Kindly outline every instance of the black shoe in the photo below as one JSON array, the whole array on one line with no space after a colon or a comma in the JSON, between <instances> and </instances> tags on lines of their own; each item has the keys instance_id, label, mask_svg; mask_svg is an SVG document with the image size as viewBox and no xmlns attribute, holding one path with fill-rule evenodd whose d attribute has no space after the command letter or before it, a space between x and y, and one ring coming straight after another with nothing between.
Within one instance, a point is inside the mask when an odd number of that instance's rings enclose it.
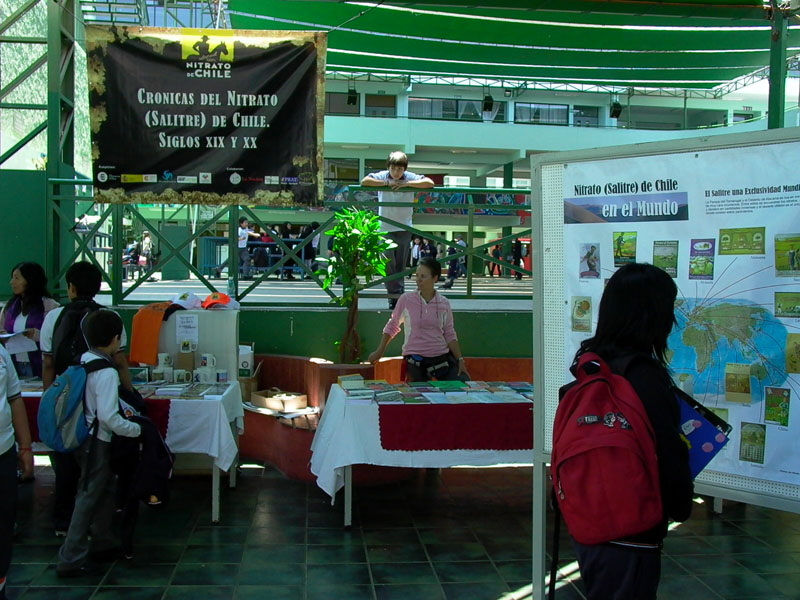
<instances>
[{"instance_id":1,"label":"black shoe","mask_svg":"<svg viewBox=\"0 0 800 600\"><path fill-rule=\"evenodd\" d=\"M117 547L113 547L107 549L90 552L89 555L90 560L95 563L105 563L112 562L119 559L122 555L121 548Z\"/></svg>"},{"instance_id":2,"label":"black shoe","mask_svg":"<svg viewBox=\"0 0 800 600\"><path fill-rule=\"evenodd\" d=\"M56 568L56 573L59 578L70 578L90 576L101 574L105 571L101 566L88 562L87 562L79 567L67 569Z\"/></svg>"}]
</instances>

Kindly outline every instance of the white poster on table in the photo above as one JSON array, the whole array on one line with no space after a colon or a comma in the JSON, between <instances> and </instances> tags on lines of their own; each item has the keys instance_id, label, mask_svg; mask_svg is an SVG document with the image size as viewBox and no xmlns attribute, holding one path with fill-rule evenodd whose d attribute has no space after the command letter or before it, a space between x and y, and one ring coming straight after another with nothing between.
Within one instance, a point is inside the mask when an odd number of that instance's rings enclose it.
<instances>
[{"instance_id":1,"label":"white poster on table","mask_svg":"<svg viewBox=\"0 0 800 600\"><path fill-rule=\"evenodd\" d=\"M670 366L676 384L734 426L730 442L710 464L709 470L800 485L800 307L800 172L787 156L800 156L800 143L770 145L570 163L564 169L565 363L568 367L580 343L593 333L605 281L622 265L632 262L648 262L662 268L674 278L679 290L675 311L677 323L668 339Z\"/></svg>"}]
</instances>

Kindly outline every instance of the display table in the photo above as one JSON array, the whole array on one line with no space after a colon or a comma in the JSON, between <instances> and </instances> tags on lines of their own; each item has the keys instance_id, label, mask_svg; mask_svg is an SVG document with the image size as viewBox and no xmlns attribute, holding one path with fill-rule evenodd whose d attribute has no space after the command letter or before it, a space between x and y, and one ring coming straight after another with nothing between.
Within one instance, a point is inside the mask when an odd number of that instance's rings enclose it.
<instances>
[{"instance_id":1,"label":"display table","mask_svg":"<svg viewBox=\"0 0 800 600\"><path fill-rule=\"evenodd\" d=\"M244 414L238 380L230 383L222 395L206 396L202 399L166 398L150 397L145 400L148 408L148 414L161 432L172 453L193 453L207 455L213 459L212 472L212 522L218 523L220 513L220 471L228 471L230 488L236 486L237 436L243 433ZM38 442L37 414L41 391L23 391L32 437Z\"/></svg>"},{"instance_id":2,"label":"display table","mask_svg":"<svg viewBox=\"0 0 800 600\"><path fill-rule=\"evenodd\" d=\"M318 486L335 500L336 491L345 487L345 526L350 526L352 521L352 480L351 465L358 464L420 468L443 468L461 465L470 466L484 466L500 464L532 464L532 436L521 444L528 447L513 449L472 449L458 448L438 450L387 450L382 446L379 419L379 404L351 404L340 386L333 384L331 388L312 445L311 471L316 476ZM520 421L525 429L532 432L532 403L524 404L502 404L480 405L494 414L492 419L482 421L481 427L488 432L487 439L498 438L497 431L507 431L509 427L518 429ZM430 419L428 415L441 414L442 405L382 405L394 411L408 409L410 416L408 427L412 428L416 418L420 427L441 438L458 439L458 434L448 435L447 430L459 428L458 419ZM470 411L475 404L448 405L452 411ZM521 421L520 415L528 415L527 419ZM425 408L435 409L426 413Z\"/></svg>"}]
</instances>

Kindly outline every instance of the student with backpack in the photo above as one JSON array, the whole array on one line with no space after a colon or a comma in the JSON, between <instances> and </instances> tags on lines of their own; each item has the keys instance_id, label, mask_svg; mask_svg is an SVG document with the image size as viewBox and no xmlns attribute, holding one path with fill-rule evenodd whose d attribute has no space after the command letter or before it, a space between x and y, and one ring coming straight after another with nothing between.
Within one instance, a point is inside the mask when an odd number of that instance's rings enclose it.
<instances>
[{"instance_id":1,"label":"student with backpack","mask_svg":"<svg viewBox=\"0 0 800 600\"><path fill-rule=\"evenodd\" d=\"M33 461L31 445L31 437L24 402L22 398L19 380L11 358L4 346L0 345L0 491L0 567L0 600L5 600L6 596L5 592L6 578L11 562L12 543L17 503L17 468L20 467L22 472L33 473Z\"/></svg>"},{"instance_id":2,"label":"student with backpack","mask_svg":"<svg viewBox=\"0 0 800 600\"><path fill-rule=\"evenodd\" d=\"M114 507L114 478L111 470L110 455L112 434L132 438L140 437L142 427L120 415L118 390L120 379L112 357L119 351L123 327L119 315L109 310L98 310L88 314L83 328L89 348L81 357L81 362L87 366L102 360L107 367L96 370L87 368L84 402L86 422L91 425L92 432L75 453L81 469L75 506L65 541L59 550L56 571L59 577L73 577L91 573L93 569L87 558L99 561L116 557L118 545L111 533L111 523ZM91 529L91 554L89 535Z\"/></svg>"},{"instance_id":3,"label":"student with backpack","mask_svg":"<svg viewBox=\"0 0 800 600\"><path fill-rule=\"evenodd\" d=\"M63 373L68 366L80 364L82 354L88 349L81 323L86 315L101 308L94 300L95 295L99 292L103 275L96 266L86 261L79 261L70 266L65 275L68 297L70 301L67 305L48 312L42 324L40 340L43 360L42 367L43 390L47 390L57 376ZM80 470L72 453L52 452L50 458L55 477L54 528L57 536L65 537L73 510ZM133 390L125 354L120 350L111 357L118 371L120 381L125 389ZM121 348L125 347L127 341L124 328L121 335Z\"/></svg>"},{"instance_id":4,"label":"student with backpack","mask_svg":"<svg viewBox=\"0 0 800 600\"><path fill-rule=\"evenodd\" d=\"M691 514L693 492L687 447L679 435L679 406L667 365L667 338L674 324L675 283L666 272L649 264L625 264L611 277L601 298L595 335L581 343L571 370L578 380L560 389L561 398L554 422L551 467L554 497L571 535L588 600L655 600L661 571L660 556L669 521L685 521Z\"/></svg>"}]
</instances>

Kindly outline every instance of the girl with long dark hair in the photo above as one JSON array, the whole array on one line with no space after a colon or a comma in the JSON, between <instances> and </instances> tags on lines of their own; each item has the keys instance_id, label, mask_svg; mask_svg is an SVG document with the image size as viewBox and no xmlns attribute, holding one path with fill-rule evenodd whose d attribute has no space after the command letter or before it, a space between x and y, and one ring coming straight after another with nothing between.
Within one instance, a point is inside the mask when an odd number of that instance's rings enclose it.
<instances>
[{"instance_id":1,"label":"girl with long dark hair","mask_svg":"<svg viewBox=\"0 0 800 600\"><path fill-rule=\"evenodd\" d=\"M601 298L595 335L581 343L573 367L582 353L593 352L603 358L614 372L623 376L629 381L641 400L654 431L663 514L662 522L627 538L596 545L586 545L573 541L588 600L615 598L622 600L655 600L661 571L660 556L669 521L685 521L691 513L693 488L689 467L687 446L679 436L679 405L667 365L667 340L674 323L674 305L678 290L671 277L664 271L652 265L635 263L623 266L610 279Z\"/></svg>"},{"instance_id":2,"label":"girl with long dark hair","mask_svg":"<svg viewBox=\"0 0 800 600\"><path fill-rule=\"evenodd\" d=\"M39 264L32 262L21 262L12 268L10 286L13 294L0 313L0 329L8 333L23 333L37 344L37 351L14 353L12 359L19 377L42 377L42 359L39 344L41 327L46 313L59 306L47 289L47 278L43 269Z\"/></svg>"}]
</instances>

